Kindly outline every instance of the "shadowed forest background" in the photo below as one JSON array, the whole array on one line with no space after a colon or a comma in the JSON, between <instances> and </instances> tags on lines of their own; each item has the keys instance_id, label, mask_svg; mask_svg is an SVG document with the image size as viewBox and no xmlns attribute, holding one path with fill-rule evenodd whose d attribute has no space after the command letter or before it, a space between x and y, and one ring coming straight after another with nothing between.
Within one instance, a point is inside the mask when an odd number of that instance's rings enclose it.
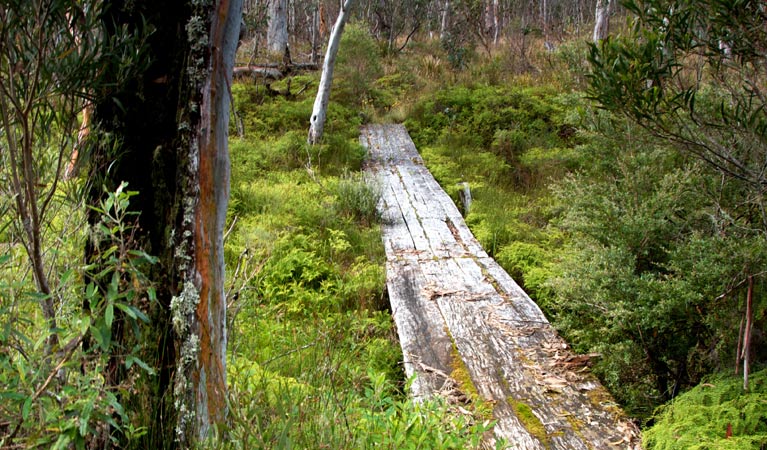
<instances>
[{"instance_id":1,"label":"shadowed forest background","mask_svg":"<svg viewBox=\"0 0 767 450\"><path fill-rule=\"evenodd\" d=\"M465 369L453 368L466 399L412 402L385 290L384 252L377 209L382 187L364 173L365 151L358 141L360 124L404 123L432 173L457 204L467 183L473 200L464 217L481 244L533 298L576 352L589 355L589 365L627 414L642 428L645 448L758 449L767 446L766 356L767 190L767 12L763 2L744 0L665 1L361 0L352 3L338 52L323 137L313 145L306 142L325 49L339 10L339 1L245 0L234 67L218 62L215 11L236 2L189 0L154 8L147 2L15 0L0 8L0 448L482 448L482 437L492 426L492 405L478 395ZM199 276L209 264L225 263L225 279L214 279L227 313L212 324L225 332L219 347L202 345ZM208 130L216 130L215 112L227 114L230 170L205 178L206 149ZM196 253L204 245L194 217L220 221L221 254ZM196 396L193 389L207 363L225 377L218 388ZM222 196L228 188L228 207L200 213L195 199ZM216 84L223 68L235 79Z\"/></svg>"}]
</instances>

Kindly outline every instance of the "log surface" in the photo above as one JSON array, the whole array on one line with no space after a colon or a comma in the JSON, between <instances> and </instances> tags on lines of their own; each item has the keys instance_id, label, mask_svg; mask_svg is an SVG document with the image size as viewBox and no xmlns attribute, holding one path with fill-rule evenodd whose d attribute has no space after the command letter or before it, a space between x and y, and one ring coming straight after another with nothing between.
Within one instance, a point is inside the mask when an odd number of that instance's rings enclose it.
<instances>
[{"instance_id":1,"label":"log surface","mask_svg":"<svg viewBox=\"0 0 767 450\"><path fill-rule=\"evenodd\" d=\"M639 433L604 388L585 366L586 358L572 353L550 324L539 308L506 272L486 253L467 227L458 209L428 171L404 127L399 125L369 125L362 128L360 141L368 150L368 171L382 187L381 211L383 220L383 237L387 255L387 285L392 310L403 352L406 375L414 378L410 393L417 399L464 389L454 378L456 368L467 372L480 399L491 405L496 423L490 443L503 438L510 449L592 449L639 448Z\"/></svg>"}]
</instances>

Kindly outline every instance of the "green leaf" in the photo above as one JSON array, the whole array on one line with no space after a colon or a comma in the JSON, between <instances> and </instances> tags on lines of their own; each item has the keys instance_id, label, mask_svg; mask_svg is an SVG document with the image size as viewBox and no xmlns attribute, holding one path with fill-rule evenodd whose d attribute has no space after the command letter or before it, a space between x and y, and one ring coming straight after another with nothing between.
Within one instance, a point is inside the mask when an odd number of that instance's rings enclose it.
<instances>
[{"instance_id":1,"label":"green leaf","mask_svg":"<svg viewBox=\"0 0 767 450\"><path fill-rule=\"evenodd\" d=\"M28 396L30 397L27 397L22 407L22 420L27 420L31 411L32 403L32 396Z\"/></svg>"},{"instance_id":2,"label":"green leaf","mask_svg":"<svg viewBox=\"0 0 767 450\"><path fill-rule=\"evenodd\" d=\"M104 351L108 351L111 343L111 332L110 328L93 325L90 328L91 334L96 341L99 347Z\"/></svg>"},{"instance_id":3,"label":"green leaf","mask_svg":"<svg viewBox=\"0 0 767 450\"><path fill-rule=\"evenodd\" d=\"M88 423L90 419L91 414L93 410L93 402L86 401L83 409L81 412L79 420L80 421L79 432L81 436L85 437L88 430Z\"/></svg>"},{"instance_id":4,"label":"green leaf","mask_svg":"<svg viewBox=\"0 0 767 450\"><path fill-rule=\"evenodd\" d=\"M0 399L5 399L14 400L18 401L26 398L25 394L18 392L6 391L4 392L0 392Z\"/></svg>"},{"instance_id":5,"label":"green leaf","mask_svg":"<svg viewBox=\"0 0 767 450\"><path fill-rule=\"evenodd\" d=\"M114 317L114 303L109 302L106 306L105 313L105 322L107 327L111 327Z\"/></svg>"},{"instance_id":6,"label":"green leaf","mask_svg":"<svg viewBox=\"0 0 767 450\"><path fill-rule=\"evenodd\" d=\"M128 305L121 303L115 303L115 306L125 313L127 315L132 319L137 319L137 316L134 310L134 308Z\"/></svg>"},{"instance_id":7,"label":"green leaf","mask_svg":"<svg viewBox=\"0 0 767 450\"><path fill-rule=\"evenodd\" d=\"M129 255L139 258L146 262L150 264L155 264L158 260L157 258L150 255L143 251L139 250L130 250L128 251Z\"/></svg>"},{"instance_id":8,"label":"green leaf","mask_svg":"<svg viewBox=\"0 0 767 450\"><path fill-rule=\"evenodd\" d=\"M131 357L133 363L137 365L150 375L155 375L156 373L153 368L152 368L142 360L136 357Z\"/></svg>"},{"instance_id":9,"label":"green leaf","mask_svg":"<svg viewBox=\"0 0 767 450\"><path fill-rule=\"evenodd\" d=\"M112 277L107 289L106 301L110 303L115 301L118 297L119 288L120 280L120 276L118 272L113 272Z\"/></svg>"},{"instance_id":10,"label":"green leaf","mask_svg":"<svg viewBox=\"0 0 767 450\"><path fill-rule=\"evenodd\" d=\"M151 302L157 302L156 290L152 287L148 287L147 290L147 294Z\"/></svg>"},{"instance_id":11,"label":"green leaf","mask_svg":"<svg viewBox=\"0 0 767 450\"><path fill-rule=\"evenodd\" d=\"M86 332L90 326L91 322L91 318L88 316L84 316L81 321L80 324L79 330L80 334L85 335Z\"/></svg>"}]
</instances>

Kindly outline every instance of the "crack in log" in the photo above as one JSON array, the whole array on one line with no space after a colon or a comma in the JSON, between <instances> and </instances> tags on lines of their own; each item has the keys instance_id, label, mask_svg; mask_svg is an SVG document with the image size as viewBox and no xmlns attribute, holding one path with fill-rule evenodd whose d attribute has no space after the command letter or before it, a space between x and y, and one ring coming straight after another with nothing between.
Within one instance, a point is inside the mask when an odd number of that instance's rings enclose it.
<instances>
[{"instance_id":1,"label":"crack in log","mask_svg":"<svg viewBox=\"0 0 767 450\"><path fill-rule=\"evenodd\" d=\"M520 449L639 449L639 431L623 414L606 391L588 370L593 355L575 355L557 334L539 308L502 268L486 254L469 230L456 207L427 170L403 127L399 125L371 125L363 128L360 141L370 151L368 169L379 175L387 186L383 231L387 258L387 284L397 330L406 360L407 375L417 374L411 387L414 397L455 393L432 368L437 368L446 376L454 358L459 359L479 398L492 402L496 424L486 444L503 439Z\"/></svg>"}]
</instances>

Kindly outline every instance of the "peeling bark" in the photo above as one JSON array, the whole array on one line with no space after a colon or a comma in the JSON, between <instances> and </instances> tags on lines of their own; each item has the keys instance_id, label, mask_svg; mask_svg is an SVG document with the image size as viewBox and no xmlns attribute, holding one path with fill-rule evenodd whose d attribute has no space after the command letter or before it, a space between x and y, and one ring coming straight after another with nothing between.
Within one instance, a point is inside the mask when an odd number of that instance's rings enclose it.
<instances>
[{"instance_id":1,"label":"peeling bark","mask_svg":"<svg viewBox=\"0 0 767 450\"><path fill-rule=\"evenodd\" d=\"M596 43L604 39L608 36L609 26L609 12L611 0L597 0L595 14L595 23L593 35L593 42Z\"/></svg>"},{"instance_id":2,"label":"peeling bark","mask_svg":"<svg viewBox=\"0 0 767 450\"><path fill-rule=\"evenodd\" d=\"M90 202L98 202L103 184L109 187L127 180L130 189L140 192L130 207L139 214L139 229L145 250L159 259L148 276L155 284L158 303L149 312L152 328L143 341L148 363L157 369L158 376L135 388L145 397L136 401L144 408L139 417L152 416L146 425L150 431L136 447L155 448L192 448L209 434L212 426L223 423L226 417L226 305L223 288L224 274L223 247L224 222L229 193L229 159L227 145L231 77L241 18L242 0L174 0L158 4L149 0L138 0L128 3L116 2L109 5L104 18L114 32L124 27L142 34L145 24L153 29L147 40L145 69L133 79L121 80L119 64L105 69L104 77L120 82L114 95L95 105L94 123L117 138L118 152L107 146L97 149L93 159L92 174L95 180Z\"/></svg>"},{"instance_id":3,"label":"peeling bark","mask_svg":"<svg viewBox=\"0 0 767 450\"><path fill-rule=\"evenodd\" d=\"M229 195L230 165L227 140L228 136L230 98L229 89L241 18L242 0L219 0L212 19L210 38L210 57L209 72L204 85L201 109L202 119L197 131L197 141L199 145L199 198L195 214L194 234L195 262L196 273L192 278L199 281L200 300L195 313L200 346L198 363L192 366L189 376L192 381L197 412L196 423L192 438L203 439L208 433L208 428L213 424L223 424L226 417L226 302L224 291L224 261L223 240Z\"/></svg>"}]
</instances>

